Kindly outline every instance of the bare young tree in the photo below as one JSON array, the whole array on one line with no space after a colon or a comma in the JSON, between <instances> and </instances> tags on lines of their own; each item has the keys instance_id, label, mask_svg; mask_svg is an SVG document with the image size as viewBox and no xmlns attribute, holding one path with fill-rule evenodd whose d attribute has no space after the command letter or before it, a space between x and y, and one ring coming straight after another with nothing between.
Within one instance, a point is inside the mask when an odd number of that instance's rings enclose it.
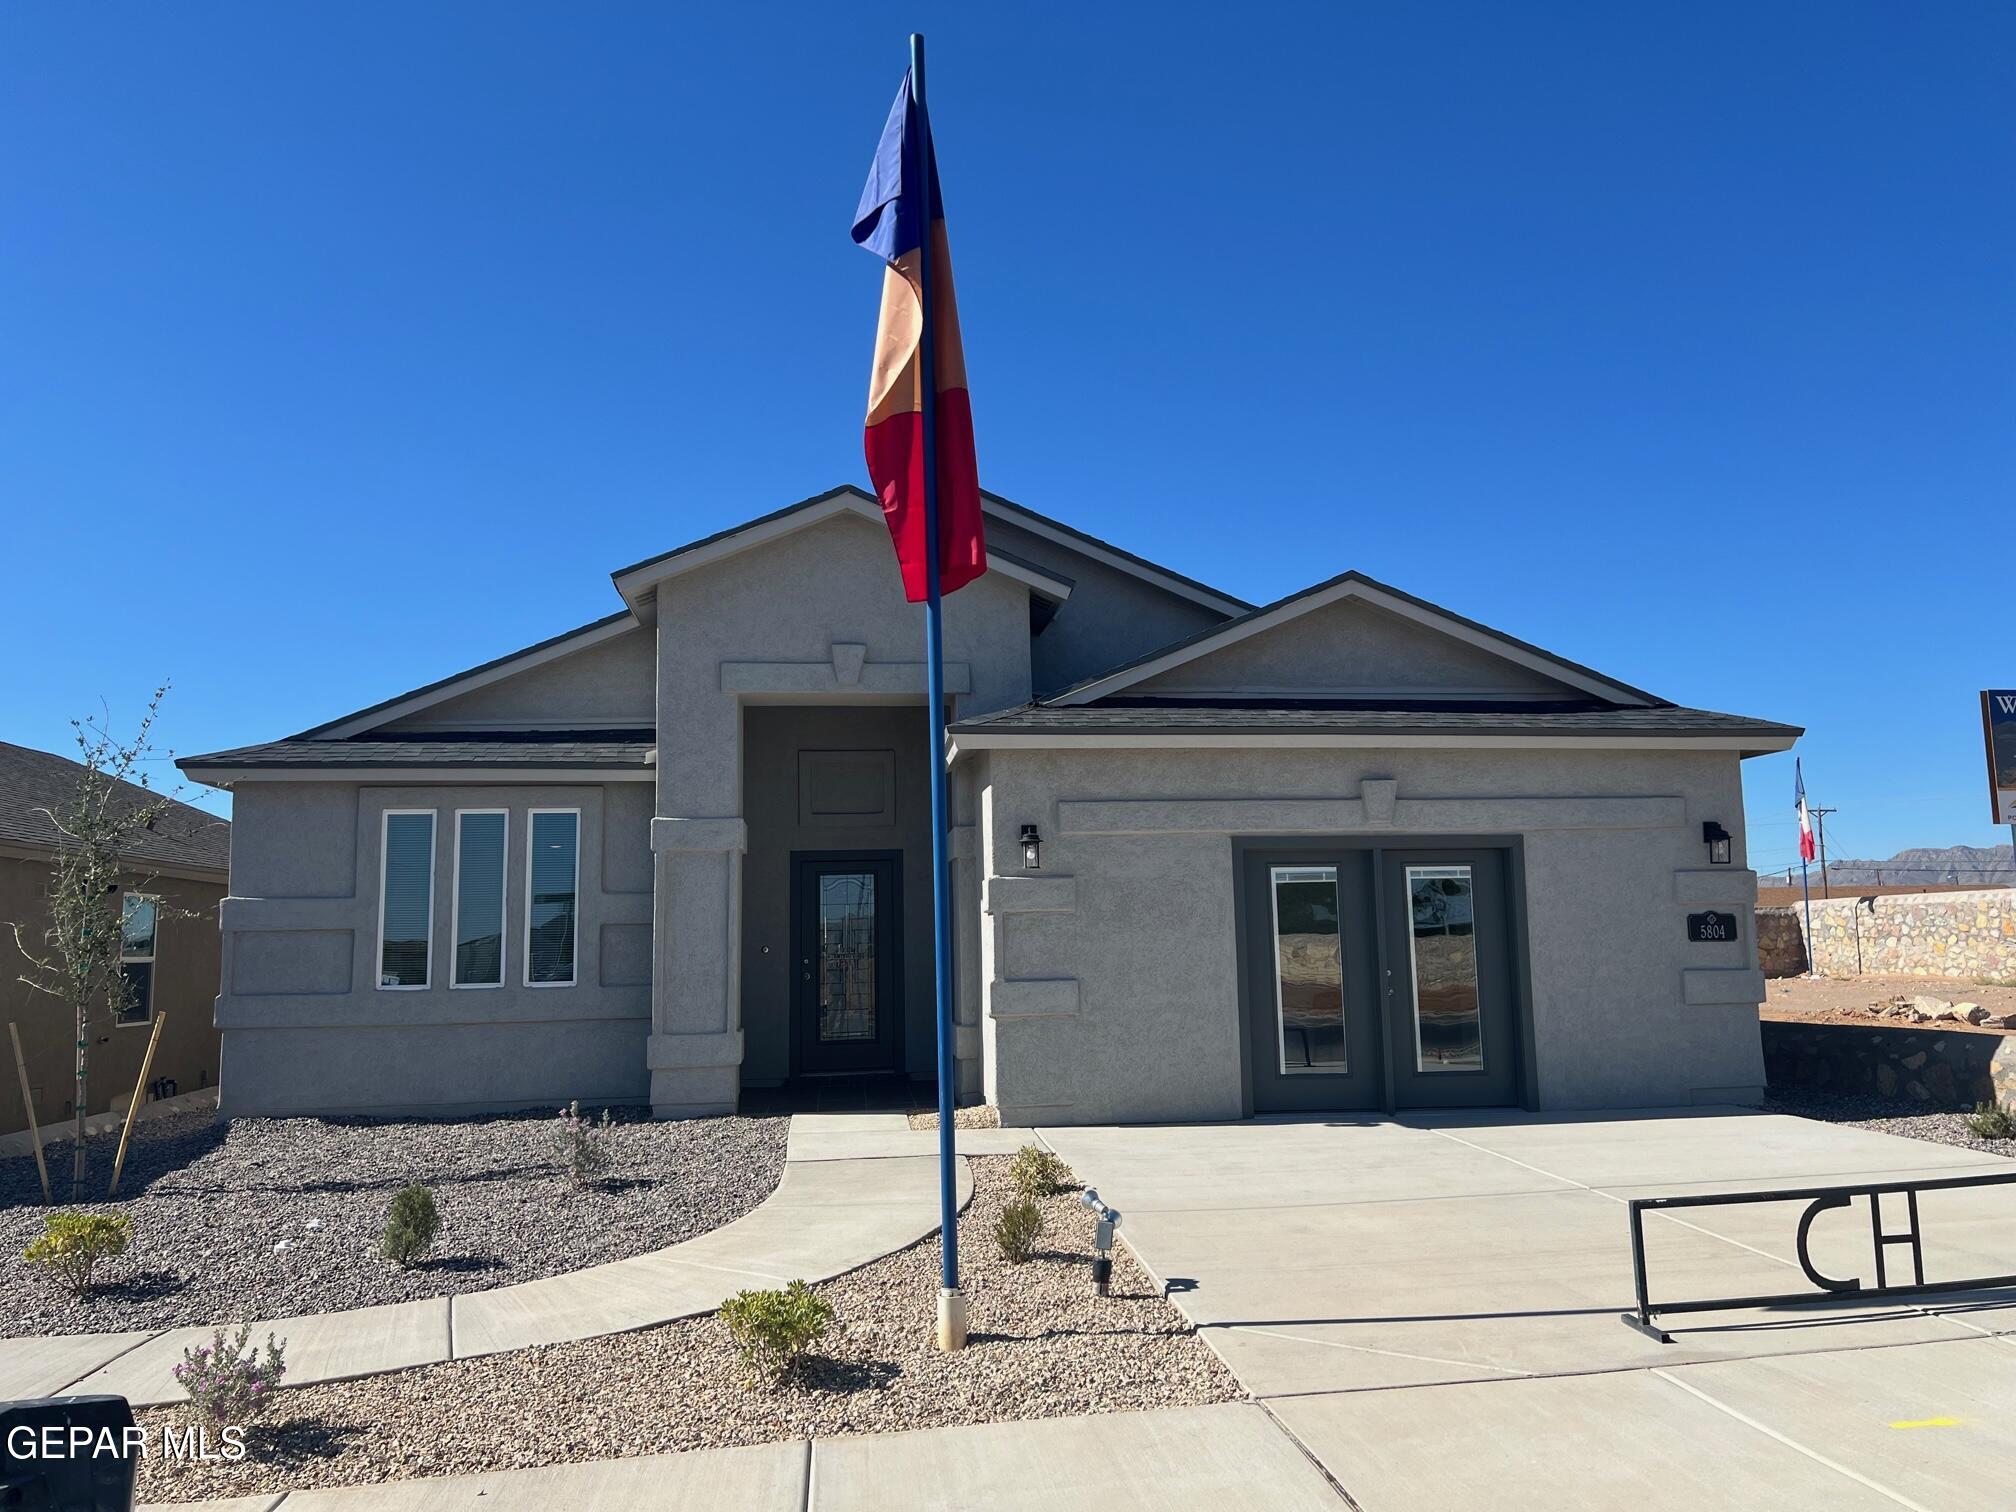
<instances>
[{"instance_id":1,"label":"bare young tree","mask_svg":"<svg viewBox=\"0 0 2016 1512\"><path fill-rule=\"evenodd\" d=\"M67 1007L75 1026L75 1073L72 1201L81 1197L86 1165L85 1129L91 1038L99 1022L112 1023L135 1003L134 989L122 967L125 876L134 870L133 855L173 806L172 798L152 792L145 764L153 754L151 734L168 687L157 687L133 736L123 742L110 733L109 724L72 720L82 768L74 792L58 807L44 811L63 839L53 858L46 919L33 926L12 922L14 941L31 968L18 979L58 999Z\"/></svg>"}]
</instances>

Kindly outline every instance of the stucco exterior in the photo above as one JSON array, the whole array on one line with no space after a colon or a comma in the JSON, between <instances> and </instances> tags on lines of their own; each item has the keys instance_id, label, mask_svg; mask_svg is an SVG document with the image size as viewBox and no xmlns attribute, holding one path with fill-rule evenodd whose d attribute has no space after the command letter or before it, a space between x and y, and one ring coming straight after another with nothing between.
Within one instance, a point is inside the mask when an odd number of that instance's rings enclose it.
<instances>
[{"instance_id":1,"label":"stucco exterior","mask_svg":"<svg viewBox=\"0 0 2016 1512\"><path fill-rule=\"evenodd\" d=\"M1761 1086L1754 943L1686 944L1683 914L1709 906L1749 913L1738 762L1798 732L1671 705L1352 574L1259 610L1002 500L988 519L991 571L946 602L957 1075L961 1098L994 1101L1011 1122L1237 1118L1253 1112L1251 934L1240 859L1256 845L1323 836L1362 847L1479 844L1505 859L1521 1103L1560 1109L1751 1099ZM804 940L794 879L832 857L889 865L897 967L878 990L901 1026L877 1071L926 1078L934 1063L923 609L906 601L874 501L843 488L612 574L627 612L288 739L183 763L238 795L230 897L222 907L223 1108L226 1113L456 1111L566 1102L645 1102L667 1118L732 1111L744 1090L807 1076ZM508 810L507 920L526 918L526 818L550 806L581 811L575 982L457 990L442 971L423 991L379 987L380 844L388 808L435 811L434 948L450 940L455 810ZM1707 867L1700 826L1711 819L1737 837L1734 865ZM1020 835L1036 826L1042 865L1026 866ZM834 802L816 793L822 770L842 773Z\"/></svg>"}]
</instances>

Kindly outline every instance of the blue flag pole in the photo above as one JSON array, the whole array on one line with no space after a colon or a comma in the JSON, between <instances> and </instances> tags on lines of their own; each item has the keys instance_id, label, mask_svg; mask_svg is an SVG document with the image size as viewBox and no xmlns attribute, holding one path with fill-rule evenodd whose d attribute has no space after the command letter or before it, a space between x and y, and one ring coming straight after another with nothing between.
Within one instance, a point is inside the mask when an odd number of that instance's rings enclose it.
<instances>
[{"instance_id":1,"label":"blue flag pole","mask_svg":"<svg viewBox=\"0 0 2016 1512\"><path fill-rule=\"evenodd\" d=\"M941 1283L936 1340L943 1351L962 1349L966 1336L966 1311L959 1285L957 1220L952 972L952 930L948 846L949 812L945 725L935 358L936 333L931 292L937 206L934 191L933 147L926 106L924 40L920 34L910 34L911 74L924 205L919 263L919 290L922 324L919 354L922 401L921 448L926 524L926 646L930 784L941 1228Z\"/></svg>"}]
</instances>

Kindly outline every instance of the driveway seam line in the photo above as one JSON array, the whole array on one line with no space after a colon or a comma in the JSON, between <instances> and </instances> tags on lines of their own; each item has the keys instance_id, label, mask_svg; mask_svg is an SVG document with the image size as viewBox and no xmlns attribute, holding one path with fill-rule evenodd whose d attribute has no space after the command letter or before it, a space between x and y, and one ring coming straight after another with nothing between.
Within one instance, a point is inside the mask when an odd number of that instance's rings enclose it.
<instances>
[{"instance_id":1,"label":"driveway seam line","mask_svg":"<svg viewBox=\"0 0 2016 1512\"><path fill-rule=\"evenodd\" d=\"M1511 1367L1502 1367L1480 1362L1456 1360L1308 1337L1267 1328L1235 1324L1197 1325L1197 1331L1201 1333L1205 1328L1252 1333L1298 1343L1445 1366L1465 1370L1477 1369L1517 1378L1531 1378L1534 1373Z\"/></svg>"},{"instance_id":2,"label":"driveway seam line","mask_svg":"<svg viewBox=\"0 0 2016 1512\"><path fill-rule=\"evenodd\" d=\"M68 1395L75 1387L129 1355L176 1330L162 1329L149 1333L126 1348L119 1351L80 1376L62 1385L53 1395Z\"/></svg>"},{"instance_id":3,"label":"driveway seam line","mask_svg":"<svg viewBox=\"0 0 2016 1512\"><path fill-rule=\"evenodd\" d=\"M1264 1400L1255 1399L1255 1404L1264 1416L1311 1465L1352 1512L1364 1512L1363 1508L1338 1478L1283 1420L1278 1417Z\"/></svg>"},{"instance_id":4,"label":"driveway seam line","mask_svg":"<svg viewBox=\"0 0 2016 1512\"><path fill-rule=\"evenodd\" d=\"M1820 1464L1859 1483L1912 1512L1933 1512L1930 1508L1896 1491L1767 1425L1689 1383L1682 1381L1665 1367L1653 1367L1650 1373L1693 1396L1713 1408Z\"/></svg>"}]
</instances>

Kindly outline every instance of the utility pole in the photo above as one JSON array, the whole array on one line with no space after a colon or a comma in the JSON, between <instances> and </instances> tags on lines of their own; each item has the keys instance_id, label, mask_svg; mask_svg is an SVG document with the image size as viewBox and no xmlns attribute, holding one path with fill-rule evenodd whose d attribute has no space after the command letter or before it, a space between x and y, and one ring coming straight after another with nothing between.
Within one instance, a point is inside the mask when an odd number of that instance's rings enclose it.
<instances>
[{"instance_id":1,"label":"utility pole","mask_svg":"<svg viewBox=\"0 0 2016 1512\"><path fill-rule=\"evenodd\" d=\"M1832 898L1828 880L1824 824L1825 816L1839 810L1833 808L1809 807L1809 813L1815 820L1817 844L1820 864L1822 868L1823 899Z\"/></svg>"}]
</instances>

